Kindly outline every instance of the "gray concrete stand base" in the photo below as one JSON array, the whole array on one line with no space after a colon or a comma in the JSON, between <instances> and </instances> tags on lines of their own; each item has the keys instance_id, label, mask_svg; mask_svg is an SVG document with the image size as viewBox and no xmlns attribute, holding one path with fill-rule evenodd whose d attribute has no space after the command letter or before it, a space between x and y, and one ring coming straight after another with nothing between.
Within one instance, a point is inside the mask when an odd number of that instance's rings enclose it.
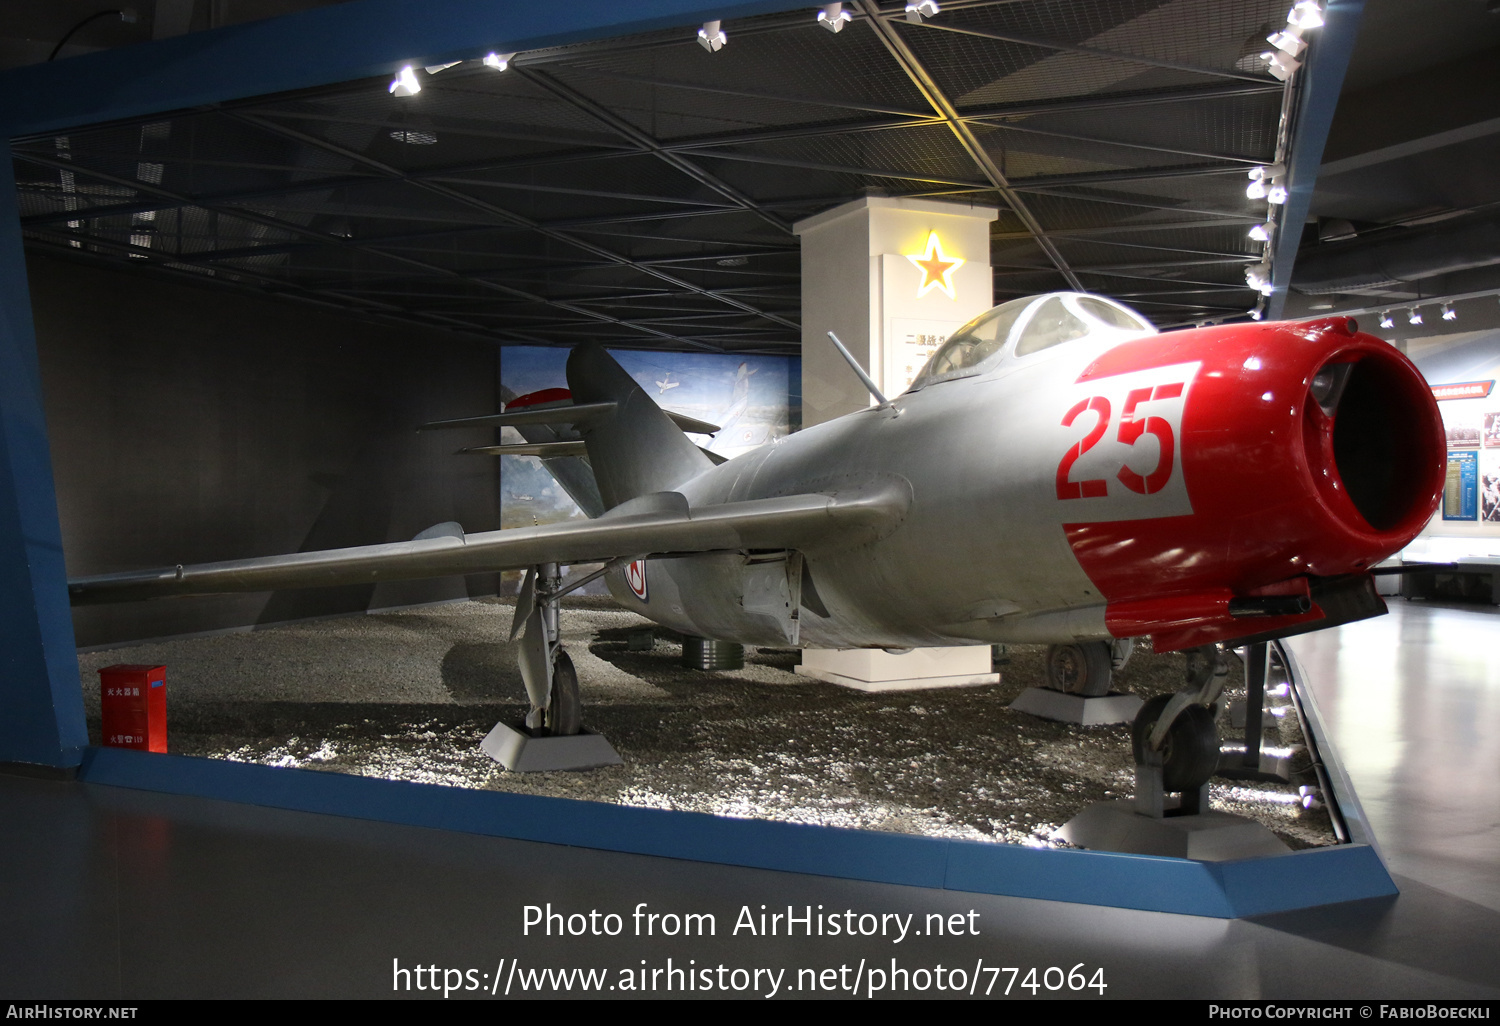
<instances>
[{"instance_id":1,"label":"gray concrete stand base","mask_svg":"<svg viewBox=\"0 0 1500 1026\"><path fill-rule=\"evenodd\" d=\"M1136 813L1133 801L1118 800L1090 805L1061 828L1054 836L1086 849L1183 858L1204 861L1226 861L1287 853L1291 850L1263 825L1239 816L1215 811L1156 819Z\"/></svg>"},{"instance_id":2,"label":"gray concrete stand base","mask_svg":"<svg viewBox=\"0 0 1500 1026\"><path fill-rule=\"evenodd\" d=\"M1133 721L1144 702L1136 695L1113 693L1105 696L1087 697L1064 693L1050 688L1030 687L1022 692L1009 708L1045 719L1083 725L1113 724Z\"/></svg>"},{"instance_id":3,"label":"gray concrete stand base","mask_svg":"<svg viewBox=\"0 0 1500 1026\"><path fill-rule=\"evenodd\" d=\"M497 723L481 743L482 751L510 771L520 772L578 770L623 764L623 760L603 735L586 732L571 736L533 737L521 730L502 722Z\"/></svg>"}]
</instances>

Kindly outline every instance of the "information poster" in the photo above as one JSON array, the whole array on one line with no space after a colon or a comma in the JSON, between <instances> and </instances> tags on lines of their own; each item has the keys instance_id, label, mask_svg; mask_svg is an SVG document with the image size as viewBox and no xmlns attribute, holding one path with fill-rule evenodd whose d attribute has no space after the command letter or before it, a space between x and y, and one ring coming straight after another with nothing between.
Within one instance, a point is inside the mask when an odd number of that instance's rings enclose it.
<instances>
[{"instance_id":1,"label":"information poster","mask_svg":"<svg viewBox=\"0 0 1500 1026\"><path fill-rule=\"evenodd\" d=\"M1472 449L1462 450L1450 450L1448 454L1447 475L1444 492L1442 517L1446 521L1475 521L1479 520L1478 453Z\"/></svg>"},{"instance_id":2,"label":"information poster","mask_svg":"<svg viewBox=\"0 0 1500 1026\"><path fill-rule=\"evenodd\" d=\"M961 327L963 322L899 317L892 317L887 337L887 371L883 385L887 396L896 396L906 389L925 365L933 353L944 344L951 333Z\"/></svg>"}]
</instances>

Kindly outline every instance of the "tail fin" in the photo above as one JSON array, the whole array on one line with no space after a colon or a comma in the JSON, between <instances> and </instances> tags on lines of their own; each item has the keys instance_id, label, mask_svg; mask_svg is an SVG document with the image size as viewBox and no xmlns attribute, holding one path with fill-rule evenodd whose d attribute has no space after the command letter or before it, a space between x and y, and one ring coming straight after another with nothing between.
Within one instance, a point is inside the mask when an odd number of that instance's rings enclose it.
<instances>
[{"instance_id":1,"label":"tail fin","mask_svg":"<svg viewBox=\"0 0 1500 1026\"><path fill-rule=\"evenodd\" d=\"M587 343L574 349L566 365L567 379L575 403L614 402L613 412L579 425L603 502L608 509L643 494L673 490L714 466L712 462L608 353L598 344Z\"/></svg>"}]
</instances>

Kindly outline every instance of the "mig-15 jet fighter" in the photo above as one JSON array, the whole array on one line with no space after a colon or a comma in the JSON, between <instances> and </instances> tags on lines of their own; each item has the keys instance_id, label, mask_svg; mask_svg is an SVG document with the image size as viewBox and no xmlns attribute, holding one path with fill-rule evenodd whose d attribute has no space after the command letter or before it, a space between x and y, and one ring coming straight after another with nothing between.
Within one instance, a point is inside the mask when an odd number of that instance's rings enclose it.
<instances>
[{"instance_id":1,"label":"mig-15 jet fighter","mask_svg":"<svg viewBox=\"0 0 1500 1026\"><path fill-rule=\"evenodd\" d=\"M754 645L890 649L1010 642L1046 643L1057 687L1102 695L1122 640L1149 637L1157 652L1271 639L1384 613L1369 570L1413 539L1435 510L1444 483L1445 448L1436 404L1422 376L1400 352L1341 316L1297 323L1242 323L1159 333L1143 316L1100 295L1055 293L1007 302L976 318L946 340L905 393L856 412L803 430L726 461L701 449L684 433L713 427L667 413L598 345L580 345L567 360L567 388L518 398L502 413L432 427L514 426L528 441L482 449L541 457L591 519L466 535L456 523L428 529L411 541L95 576L69 582L75 604L525 569L515 622L534 730L566 734L579 730L578 681L557 632L558 598L582 581L563 582L561 566L600 561L611 591L624 606L687 636ZM1187 701L1153 713L1176 718ZM1160 745L1171 719L1151 736Z\"/></svg>"}]
</instances>

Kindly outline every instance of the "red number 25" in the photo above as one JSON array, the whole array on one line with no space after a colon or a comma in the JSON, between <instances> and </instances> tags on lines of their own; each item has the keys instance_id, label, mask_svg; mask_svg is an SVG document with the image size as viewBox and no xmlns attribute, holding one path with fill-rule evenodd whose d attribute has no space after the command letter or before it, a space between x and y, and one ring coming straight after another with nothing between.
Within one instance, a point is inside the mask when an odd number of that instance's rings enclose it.
<instances>
[{"instance_id":1,"label":"red number 25","mask_svg":"<svg viewBox=\"0 0 1500 1026\"><path fill-rule=\"evenodd\" d=\"M1184 387L1183 382L1136 389L1129 392L1117 431L1118 441L1133 447L1143 435L1154 435L1158 443L1157 465L1144 476L1127 466L1121 466L1116 476L1125 487L1140 494L1153 494L1164 488L1171 476L1174 464L1175 440L1170 422L1155 415L1136 420L1136 408L1141 402L1181 397ZM1058 499L1101 497L1107 495L1107 482L1103 479L1069 480L1073 464L1099 441L1107 431L1111 413L1109 400L1101 396L1094 396L1080 401L1067 412L1061 422L1063 427L1070 427L1086 412L1095 413L1097 420L1085 437L1066 451L1059 464L1056 477Z\"/></svg>"}]
</instances>

